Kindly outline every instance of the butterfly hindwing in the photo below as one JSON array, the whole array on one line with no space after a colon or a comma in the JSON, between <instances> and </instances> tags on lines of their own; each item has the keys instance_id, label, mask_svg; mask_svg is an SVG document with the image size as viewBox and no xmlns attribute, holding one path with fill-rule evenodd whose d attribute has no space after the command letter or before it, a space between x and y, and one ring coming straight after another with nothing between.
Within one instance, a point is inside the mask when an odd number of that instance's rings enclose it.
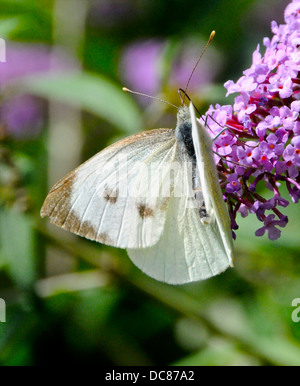
<instances>
[{"instance_id":1,"label":"butterfly hindwing","mask_svg":"<svg viewBox=\"0 0 300 386\"><path fill-rule=\"evenodd\" d=\"M158 280L166 282L170 284L181 284L194 281L201 280L214 276L226 270L229 266L228 260L216 221L209 224L203 224L196 199L191 195L190 191L186 191L181 197L171 197L168 211L163 233L158 243L151 247L146 248L142 250L134 249L129 249L128 252L130 258L140 269L148 275ZM177 176L178 180L184 180L186 189L191 189L191 182L188 174L183 167ZM182 152L176 156L181 158L180 163L186 164L190 161L186 153Z\"/></svg>"}]
</instances>

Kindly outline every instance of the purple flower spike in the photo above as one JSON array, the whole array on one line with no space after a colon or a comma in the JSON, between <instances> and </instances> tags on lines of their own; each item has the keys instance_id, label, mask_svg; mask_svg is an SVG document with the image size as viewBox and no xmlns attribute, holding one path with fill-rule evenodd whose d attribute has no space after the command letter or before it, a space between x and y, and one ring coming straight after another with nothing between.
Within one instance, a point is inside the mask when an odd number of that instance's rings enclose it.
<instances>
[{"instance_id":1,"label":"purple flower spike","mask_svg":"<svg viewBox=\"0 0 300 386\"><path fill-rule=\"evenodd\" d=\"M279 206L286 207L289 205L289 201L286 200L280 196L274 196L274 197L269 200L269 201L273 207Z\"/></svg>"},{"instance_id":2,"label":"purple flower spike","mask_svg":"<svg viewBox=\"0 0 300 386\"><path fill-rule=\"evenodd\" d=\"M223 175L222 184L225 188L224 195L228 204L232 224L235 224L236 213L240 213L244 218L249 214L256 214L258 220L264 222L264 226L256 231L256 236L263 236L267 231L269 239L275 240L280 237L281 232L277 227L284 227L288 220L277 208L286 208L289 202L281 197L279 187L285 184L293 202L298 203L300 196L300 72L300 0L293 0L287 7L284 15L286 24L280 25L272 21L273 38L264 38L265 53L261 54L259 44L253 54L251 67L243 72L243 76L234 83L231 79L225 83L227 94L237 93L233 106L211 106L204 117L207 121L213 136L217 136L222 130L222 134L218 137L214 144L214 151L220 156L215 158L220 175ZM271 191L274 196L268 200L258 194L264 187ZM271 210L271 214L266 213Z\"/></svg>"},{"instance_id":3,"label":"purple flower spike","mask_svg":"<svg viewBox=\"0 0 300 386\"><path fill-rule=\"evenodd\" d=\"M256 236L260 237L264 235L266 231L267 231L269 239L273 241L278 239L281 235L281 231L277 228L276 229L276 225L278 225L279 221L274 220L275 216L276 215L270 214L264 221L264 226L261 228L260 228L255 232Z\"/></svg>"},{"instance_id":4,"label":"purple flower spike","mask_svg":"<svg viewBox=\"0 0 300 386\"><path fill-rule=\"evenodd\" d=\"M233 193L237 192L242 189L241 183L240 183L238 179L238 174L236 173L232 173L234 174L229 175L228 180L227 178L228 183L226 186L226 191L229 193Z\"/></svg>"}]
</instances>

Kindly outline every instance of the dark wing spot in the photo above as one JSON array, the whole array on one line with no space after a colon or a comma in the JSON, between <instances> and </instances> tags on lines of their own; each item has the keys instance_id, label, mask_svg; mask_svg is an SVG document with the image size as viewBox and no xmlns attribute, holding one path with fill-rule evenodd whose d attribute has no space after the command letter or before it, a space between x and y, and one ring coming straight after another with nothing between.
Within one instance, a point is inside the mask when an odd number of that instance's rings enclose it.
<instances>
[{"instance_id":1,"label":"dark wing spot","mask_svg":"<svg viewBox=\"0 0 300 386\"><path fill-rule=\"evenodd\" d=\"M117 202L118 198L118 190L114 190L107 187L106 187L104 192L104 196L105 200L106 200L111 203L114 204Z\"/></svg>"},{"instance_id":2,"label":"dark wing spot","mask_svg":"<svg viewBox=\"0 0 300 386\"><path fill-rule=\"evenodd\" d=\"M144 218L149 217L153 217L154 215L154 211L148 206L144 204L139 204L137 207L140 217L144 219Z\"/></svg>"}]
</instances>

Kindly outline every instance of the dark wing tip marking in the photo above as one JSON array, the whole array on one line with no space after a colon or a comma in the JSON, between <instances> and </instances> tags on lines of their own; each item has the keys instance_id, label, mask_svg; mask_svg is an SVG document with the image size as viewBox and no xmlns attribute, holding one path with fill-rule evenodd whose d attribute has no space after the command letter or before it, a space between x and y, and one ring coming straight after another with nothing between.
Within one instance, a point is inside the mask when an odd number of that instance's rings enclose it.
<instances>
[{"instance_id":1,"label":"dark wing tip marking","mask_svg":"<svg viewBox=\"0 0 300 386\"><path fill-rule=\"evenodd\" d=\"M137 209L141 218L152 217L154 216L154 212L153 209L146 205L141 203L137 205Z\"/></svg>"},{"instance_id":2,"label":"dark wing tip marking","mask_svg":"<svg viewBox=\"0 0 300 386\"><path fill-rule=\"evenodd\" d=\"M46 198L42 207L40 214L42 218L48 216L52 219L54 212L57 217L58 213L55 208L63 206L64 212L69 208L69 198L71 194L73 184L76 174L72 172L62 179L56 184L53 187ZM63 217L65 213L62 213L62 217Z\"/></svg>"},{"instance_id":3,"label":"dark wing tip marking","mask_svg":"<svg viewBox=\"0 0 300 386\"><path fill-rule=\"evenodd\" d=\"M104 233L100 233L97 237L96 241L101 243L103 244L110 245L114 245L114 243L112 239L111 239L107 233L103 232Z\"/></svg>"}]
</instances>

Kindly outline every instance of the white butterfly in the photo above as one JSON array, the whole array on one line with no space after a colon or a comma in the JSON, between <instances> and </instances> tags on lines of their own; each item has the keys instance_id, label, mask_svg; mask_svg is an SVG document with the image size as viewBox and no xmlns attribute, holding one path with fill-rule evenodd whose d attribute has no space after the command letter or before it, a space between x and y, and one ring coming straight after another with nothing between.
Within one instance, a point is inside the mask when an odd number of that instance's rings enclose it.
<instances>
[{"instance_id":1,"label":"white butterfly","mask_svg":"<svg viewBox=\"0 0 300 386\"><path fill-rule=\"evenodd\" d=\"M170 284L181 284L206 279L221 273L233 264L233 245L229 215L223 197L212 152L212 141L205 128L195 116L192 103L189 110L186 106L179 108L176 129L160 129L148 131L126 138L106 148L65 177L54 186L47 197L41 211L41 217L49 216L51 222L65 229L82 236L114 247L125 248L134 264L151 277Z\"/></svg>"}]
</instances>

